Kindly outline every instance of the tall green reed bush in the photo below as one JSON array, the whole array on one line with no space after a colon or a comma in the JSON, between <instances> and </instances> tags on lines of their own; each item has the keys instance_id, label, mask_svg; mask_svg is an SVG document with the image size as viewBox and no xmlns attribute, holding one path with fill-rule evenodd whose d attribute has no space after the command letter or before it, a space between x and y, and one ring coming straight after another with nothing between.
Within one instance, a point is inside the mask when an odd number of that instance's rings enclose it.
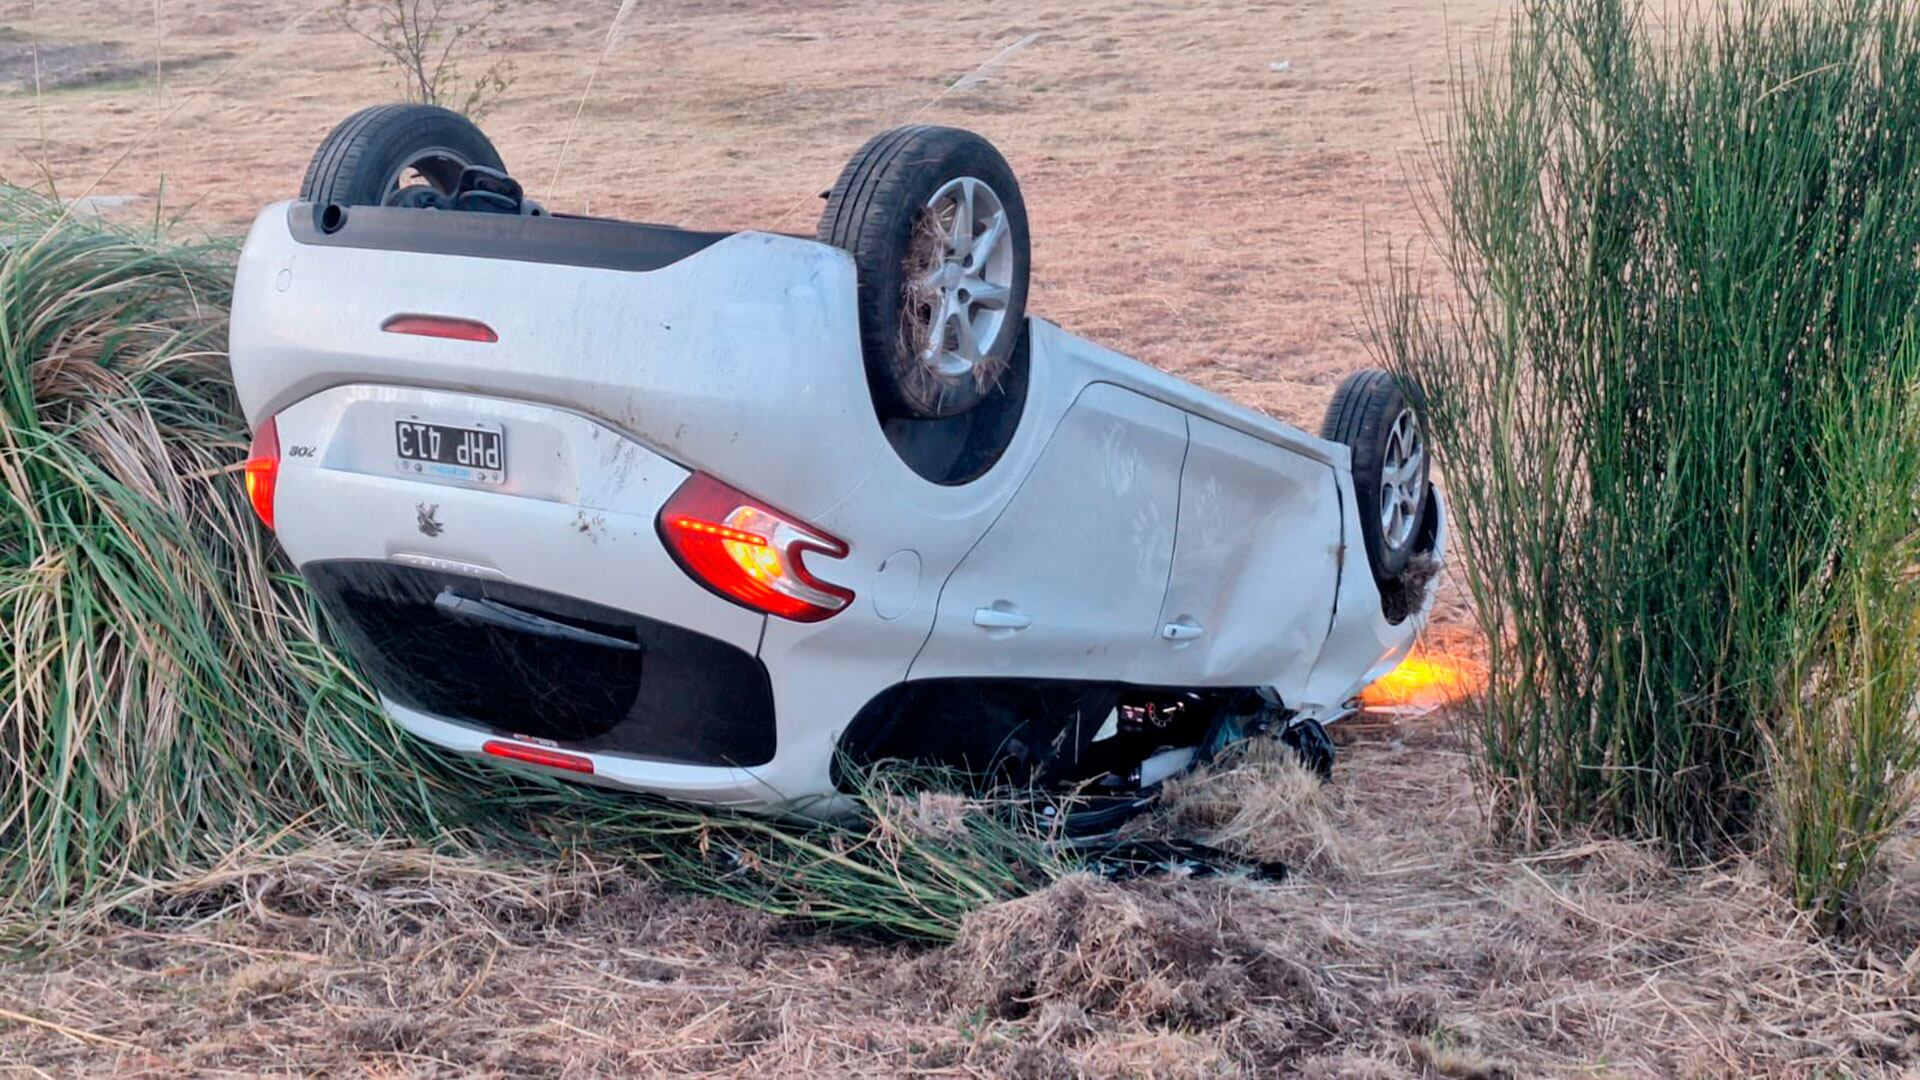
<instances>
[{"instance_id":1,"label":"tall green reed bush","mask_svg":"<svg viewBox=\"0 0 1920 1080\"><path fill-rule=\"evenodd\" d=\"M939 829L912 828L909 791L920 780L897 772L864 776L838 825L749 819L554 782L441 753L408 737L380 712L369 689L333 648L306 591L253 518L237 476L245 434L227 371L224 341L232 274L230 252L75 221L45 197L0 186L0 924L112 895L129 882L193 872L243 852L289 847L320 836L403 837L446 850L511 847L541 856L580 848L641 863L677 886L793 917L929 939L950 939L969 910L1042 886L1065 865L1013 806L974 801Z\"/></svg>"},{"instance_id":2,"label":"tall green reed bush","mask_svg":"<svg viewBox=\"0 0 1920 1080\"><path fill-rule=\"evenodd\" d=\"M1884 839L1914 807L1920 792L1920 736L1916 732L1915 702L1920 699L1920 532L1915 495L1920 486L1920 391L1865 400L1830 401L1820 442L1845 543L1836 547L1815 578L1798 594L1788 666L1779 681L1780 711L1763 725L1770 786L1770 837L1773 854L1796 902L1829 929L1853 913L1848 905L1874 870ZM1920 335L1910 335L1905 348L1920 351Z\"/></svg>"},{"instance_id":3,"label":"tall green reed bush","mask_svg":"<svg viewBox=\"0 0 1920 1080\"><path fill-rule=\"evenodd\" d=\"M1909 409L1920 373L1920 9L1892 0L1647 9L1631 0L1522 0L1503 49L1463 62L1427 192L1441 281L1414 258L1398 259L1370 302L1375 345L1424 406L1460 529L1465 575L1489 642L1490 683L1477 726L1478 767L1503 822L1532 837L1574 824L1659 839L1696 856L1783 831L1812 859L1804 819L1829 816L1793 789L1818 773L1864 821L1897 810L1903 784L1865 779L1873 769L1912 772L1912 673L1895 642L1912 640L1912 598L1892 546L1912 531L1918 435ZM1848 731L1844 764L1807 761L1814 719Z\"/></svg>"}]
</instances>

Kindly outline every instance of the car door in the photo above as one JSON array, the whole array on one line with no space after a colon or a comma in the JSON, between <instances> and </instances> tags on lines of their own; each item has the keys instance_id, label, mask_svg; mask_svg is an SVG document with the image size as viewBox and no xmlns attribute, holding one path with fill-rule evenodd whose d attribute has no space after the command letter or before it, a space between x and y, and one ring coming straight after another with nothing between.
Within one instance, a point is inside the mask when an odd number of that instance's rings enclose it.
<instances>
[{"instance_id":1,"label":"car door","mask_svg":"<svg viewBox=\"0 0 1920 1080\"><path fill-rule=\"evenodd\" d=\"M1156 637L1128 674L1131 682L1167 685L1274 686L1284 698L1297 697L1328 635L1340 570L1342 514L1333 467L1205 418L1189 417L1190 440L1181 482L1177 538L1168 589L1158 619Z\"/></svg>"},{"instance_id":2,"label":"car door","mask_svg":"<svg viewBox=\"0 0 1920 1080\"><path fill-rule=\"evenodd\" d=\"M1108 383L1088 385L1065 413L1038 461L1008 506L956 568L942 590L932 631L909 677L1023 677L1121 680L1152 643L1173 557L1181 470L1187 444L1185 412Z\"/></svg>"}]
</instances>

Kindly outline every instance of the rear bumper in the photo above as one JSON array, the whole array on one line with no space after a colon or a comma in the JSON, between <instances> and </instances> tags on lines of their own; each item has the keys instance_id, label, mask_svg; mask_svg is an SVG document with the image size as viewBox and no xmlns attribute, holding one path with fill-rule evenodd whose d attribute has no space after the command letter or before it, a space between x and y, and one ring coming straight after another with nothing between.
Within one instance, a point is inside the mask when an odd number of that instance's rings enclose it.
<instances>
[{"instance_id":1,"label":"rear bumper","mask_svg":"<svg viewBox=\"0 0 1920 1080\"><path fill-rule=\"evenodd\" d=\"M582 754L595 765L592 774L552 770L524 764L514 766L549 773L563 779L619 789L654 793L701 804L759 810L774 807L800 806L825 798L825 793L795 798L791 785L807 772L781 760L758 768L713 767L682 764L604 753ZM482 749L487 741L499 737L471 724L457 722L407 707L382 697L387 714L410 733L447 750L492 760Z\"/></svg>"},{"instance_id":2,"label":"rear bumper","mask_svg":"<svg viewBox=\"0 0 1920 1080\"><path fill-rule=\"evenodd\" d=\"M275 417L283 452L276 497L277 534L381 694L389 714L414 734L450 750L479 755L488 739L520 739L587 756L594 773L556 772L562 777L712 804L765 808L797 806L829 793L835 707L821 709L808 679L786 686L760 660L766 617L721 599L688 577L665 550L654 526L660 508L690 474L685 468L592 420L564 409L440 391L359 385L335 388L296 403ZM505 432L508 462L504 486L404 475L394 455L392 423L405 418L493 424ZM488 626L487 609L458 611L467 602L500 604L510 625L517 613L639 646L638 650L547 642ZM889 680L885 672L840 671L843 691L871 696Z\"/></svg>"},{"instance_id":3,"label":"rear bumper","mask_svg":"<svg viewBox=\"0 0 1920 1080\"><path fill-rule=\"evenodd\" d=\"M776 756L776 732L770 679L758 658L737 646L642 615L508 583L390 562L311 561L301 569L352 653L389 702L418 713L455 719L505 737L584 752L602 752L689 765L732 767L763 766Z\"/></svg>"}]
</instances>

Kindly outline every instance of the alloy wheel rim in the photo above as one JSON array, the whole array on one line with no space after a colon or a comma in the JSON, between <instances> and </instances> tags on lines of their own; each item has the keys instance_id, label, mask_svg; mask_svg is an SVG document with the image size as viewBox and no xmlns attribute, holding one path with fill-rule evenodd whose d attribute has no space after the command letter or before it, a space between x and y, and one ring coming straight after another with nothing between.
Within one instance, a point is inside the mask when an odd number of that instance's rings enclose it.
<instances>
[{"instance_id":1,"label":"alloy wheel rim","mask_svg":"<svg viewBox=\"0 0 1920 1080\"><path fill-rule=\"evenodd\" d=\"M1420 508L1426 496L1426 453L1417 418L1411 409L1403 409L1390 427L1382 463L1380 517L1383 538L1389 547L1396 550L1404 548L1412 539Z\"/></svg>"},{"instance_id":2,"label":"alloy wheel rim","mask_svg":"<svg viewBox=\"0 0 1920 1080\"><path fill-rule=\"evenodd\" d=\"M1015 268L1011 223L1003 201L988 183L974 177L958 177L939 188L924 206L930 228L916 233L915 243L933 247L910 260L919 275L909 282L909 292L919 299L910 306L909 317L922 321L912 336L918 345L918 361L932 373L949 380L971 375L977 379L990 374L991 352L1004 329Z\"/></svg>"}]
</instances>

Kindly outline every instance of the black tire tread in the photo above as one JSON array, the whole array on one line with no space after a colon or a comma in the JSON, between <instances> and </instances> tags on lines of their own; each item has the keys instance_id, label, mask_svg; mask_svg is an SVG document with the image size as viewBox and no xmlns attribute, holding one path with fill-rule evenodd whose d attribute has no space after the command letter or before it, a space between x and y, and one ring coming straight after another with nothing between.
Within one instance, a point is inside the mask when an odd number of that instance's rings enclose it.
<instances>
[{"instance_id":1,"label":"black tire tread","mask_svg":"<svg viewBox=\"0 0 1920 1080\"><path fill-rule=\"evenodd\" d=\"M1351 374L1338 387L1323 422L1321 434L1323 438L1352 445L1352 440L1360 434L1359 429L1364 417L1365 405L1375 388L1392 380L1390 374L1379 370L1368 370Z\"/></svg>"},{"instance_id":2,"label":"black tire tread","mask_svg":"<svg viewBox=\"0 0 1920 1080\"><path fill-rule=\"evenodd\" d=\"M1321 427L1322 438L1347 445L1353 455L1354 491L1364 504L1377 507L1380 461L1386 435L1382 427L1390 423L1389 406L1404 406L1408 403L1395 378L1386 371L1374 369L1353 373L1341 382L1330 402ZM1377 513L1371 516L1361 513L1363 547L1376 581L1390 582L1403 572L1411 552L1387 552L1377 524ZM1398 407L1391 409L1398 416Z\"/></svg>"},{"instance_id":3,"label":"black tire tread","mask_svg":"<svg viewBox=\"0 0 1920 1080\"><path fill-rule=\"evenodd\" d=\"M1010 169L989 144L973 133L937 125L917 124L892 129L874 136L854 154L829 191L815 237L852 253L862 269L859 283L862 348L881 414L938 417L971 407L971 399L948 399L949 388L943 388L936 402L915 404L885 372L894 355L896 327L871 315L876 290L888 288L898 277L874 272L876 266L894 264L900 256L899 216L885 208L915 206L928 195L915 189L926 182L926 170L913 168L912 155L924 153L930 161L939 159L972 141L981 145L1006 172L1004 199L1019 207L1022 273L1027 255L1024 207ZM1027 286L1022 278L1016 285L1017 306L1023 306ZM1017 342L1017 330L1007 340Z\"/></svg>"},{"instance_id":4,"label":"black tire tread","mask_svg":"<svg viewBox=\"0 0 1920 1080\"><path fill-rule=\"evenodd\" d=\"M413 103L391 103L366 107L349 116L331 131L312 157L301 186L300 198L314 203L354 202L350 191L369 154L385 148L400 131L408 126L451 123L468 131L474 141L474 163L495 168L504 168L497 151L476 126L458 113L440 107Z\"/></svg>"},{"instance_id":5,"label":"black tire tread","mask_svg":"<svg viewBox=\"0 0 1920 1080\"><path fill-rule=\"evenodd\" d=\"M365 129L396 107L390 104L366 107L352 114L328 135L311 159L300 189L301 197L309 201L322 201L315 199L317 180L324 174L337 176L340 171L341 158L356 147L356 140Z\"/></svg>"},{"instance_id":6,"label":"black tire tread","mask_svg":"<svg viewBox=\"0 0 1920 1080\"><path fill-rule=\"evenodd\" d=\"M835 187L835 194L839 196L838 205L830 198L829 213L833 215L833 223L821 239L845 247L858 239L848 234L854 223L864 220L874 194L892 161L909 141L928 129L930 125L911 125L885 132L871 140L858 152ZM846 194L853 189L851 198Z\"/></svg>"}]
</instances>

